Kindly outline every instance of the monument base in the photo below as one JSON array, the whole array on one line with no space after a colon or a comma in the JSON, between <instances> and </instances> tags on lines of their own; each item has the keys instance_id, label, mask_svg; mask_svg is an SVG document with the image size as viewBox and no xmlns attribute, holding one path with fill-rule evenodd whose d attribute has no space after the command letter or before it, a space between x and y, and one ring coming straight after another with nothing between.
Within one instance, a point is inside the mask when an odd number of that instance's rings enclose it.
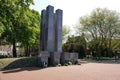
<instances>
[{"instance_id":1,"label":"monument base","mask_svg":"<svg viewBox=\"0 0 120 80\"><path fill-rule=\"evenodd\" d=\"M77 62L78 58L78 53L72 52L74 53L65 52L61 54L61 64L63 64L69 62L69 61L73 63L74 64Z\"/></svg>"},{"instance_id":2,"label":"monument base","mask_svg":"<svg viewBox=\"0 0 120 80\"><path fill-rule=\"evenodd\" d=\"M41 66L45 66L43 65L48 66L55 66L59 64L65 65L64 64L70 61L71 62L74 64L75 64L78 58L78 53L71 53L67 52L61 53L55 52L41 51L39 55L39 59L40 57L39 61L38 61Z\"/></svg>"},{"instance_id":3,"label":"monument base","mask_svg":"<svg viewBox=\"0 0 120 80\"><path fill-rule=\"evenodd\" d=\"M41 58L38 60L41 60L37 62L39 62L39 64L43 65L41 64L46 64L48 66L54 66L60 63L60 55L62 54L55 52L51 52L45 51L41 51L38 57Z\"/></svg>"},{"instance_id":4,"label":"monument base","mask_svg":"<svg viewBox=\"0 0 120 80\"><path fill-rule=\"evenodd\" d=\"M48 60L50 56L49 52L47 51L41 51L39 55L38 54L39 59L38 62L39 66L48 66L48 62L50 62Z\"/></svg>"},{"instance_id":5,"label":"monument base","mask_svg":"<svg viewBox=\"0 0 120 80\"><path fill-rule=\"evenodd\" d=\"M50 57L51 57L51 64L54 66L58 64L60 64L60 57L61 53L55 52L53 53L52 53Z\"/></svg>"}]
</instances>

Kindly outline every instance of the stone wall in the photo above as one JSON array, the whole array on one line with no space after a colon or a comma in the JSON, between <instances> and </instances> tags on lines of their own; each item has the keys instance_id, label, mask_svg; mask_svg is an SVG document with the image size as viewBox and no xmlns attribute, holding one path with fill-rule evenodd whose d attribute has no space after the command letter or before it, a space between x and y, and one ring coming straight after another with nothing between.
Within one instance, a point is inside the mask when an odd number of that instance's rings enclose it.
<instances>
[{"instance_id":1,"label":"stone wall","mask_svg":"<svg viewBox=\"0 0 120 80\"><path fill-rule=\"evenodd\" d=\"M41 62L46 62L44 63L48 64L48 58L50 57L50 53L47 51L41 51L39 55L40 56L38 56L40 61L38 61L38 65L39 63L41 66Z\"/></svg>"},{"instance_id":2,"label":"stone wall","mask_svg":"<svg viewBox=\"0 0 120 80\"><path fill-rule=\"evenodd\" d=\"M64 52L61 54L61 63L63 64L68 61L72 61L74 63L77 61L78 57L78 53L74 53Z\"/></svg>"}]
</instances>

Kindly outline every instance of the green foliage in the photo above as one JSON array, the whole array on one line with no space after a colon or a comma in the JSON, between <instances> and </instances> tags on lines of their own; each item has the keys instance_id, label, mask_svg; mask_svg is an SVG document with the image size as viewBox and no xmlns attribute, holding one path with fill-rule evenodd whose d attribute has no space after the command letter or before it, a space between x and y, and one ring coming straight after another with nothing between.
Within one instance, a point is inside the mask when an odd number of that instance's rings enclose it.
<instances>
[{"instance_id":1,"label":"green foliage","mask_svg":"<svg viewBox=\"0 0 120 80\"><path fill-rule=\"evenodd\" d=\"M0 22L0 37L2 33L4 32L4 25ZM1 20L0 20L1 21Z\"/></svg>"},{"instance_id":2,"label":"green foliage","mask_svg":"<svg viewBox=\"0 0 120 80\"><path fill-rule=\"evenodd\" d=\"M34 10L32 10L29 8L30 4L34 4L33 0L0 0L0 13L1 11L0 16L0 38L8 43L13 45L13 55L14 57L18 56L16 54L16 43L21 43L21 46L25 48L25 51L27 47L31 48L36 48L37 45L38 47L39 39L39 35L40 29L39 31L40 16L38 12Z\"/></svg>"},{"instance_id":3,"label":"green foliage","mask_svg":"<svg viewBox=\"0 0 120 80\"><path fill-rule=\"evenodd\" d=\"M28 50L29 48L34 49L38 48L39 40L39 35L40 29L39 28L40 24L39 26L40 20L39 21L40 18L39 13L34 10L29 10L27 13L26 11L27 19L24 20L26 21L22 21L26 23L23 23L24 25L23 24L24 28L25 29L21 28L23 29L21 33L22 35L18 38L20 38L19 41L20 43L21 41L21 47L22 45L25 49L26 50L28 51L25 53L29 54L28 53L29 50Z\"/></svg>"},{"instance_id":4,"label":"green foliage","mask_svg":"<svg viewBox=\"0 0 120 80\"><path fill-rule=\"evenodd\" d=\"M0 55L0 59L5 58L9 57L6 55Z\"/></svg>"},{"instance_id":5,"label":"green foliage","mask_svg":"<svg viewBox=\"0 0 120 80\"><path fill-rule=\"evenodd\" d=\"M85 55L86 45L86 41L83 33L81 36L76 36L72 35L72 36L67 38L69 39L65 42L67 43L64 43L62 48L64 52L78 52L79 54L79 58L83 58Z\"/></svg>"},{"instance_id":6,"label":"green foliage","mask_svg":"<svg viewBox=\"0 0 120 80\"><path fill-rule=\"evenodd\" d=\"M54 66L57 66L59 64L58 61L54 61Z\"/></svg>"},{"instance_id":7,"label":"green foliage","mask_svg":"<svg viewBox=\"0 0 120 80\"><path fill-rule=\"evenodd\" d=\"M106 49L107 49L107 54L110 54L112 49L112 39L117 38L119 38L120 33L119 35L120 30L119 25L120 27L120 17L119 13L118 13L115 11L109 10L105 8L101 9L103 8L98 8L94 10L93 10L91 14L90 15L82 16L80 19L80 23L79 25L81 26L77 26L77 30L80 31L81 28L82 30L85 34L86 36L87 34L91 35L91 38L89 40L89 46L88 44L89 49L93 49L98 52L96 53L98 54L97 56L102 53L100 53L100 52ZM87 37L86 39L88 39Z\"/></svg>"},{"instance_id":8,"label":"green foliage","mask_svg":"<svg viewBox=\"0 0 120 80\"><path fill-rule=\"evenodd\" d=\"M113 50L120 50L120 39L112 39L111 42L111 46Z\"/></svg>"},{"instance_id":9,"label":"green foliage","mask_svg":"<svg viewBox=\"0 0 120 80\"><path fill-rule=\"evenodd\" d=\"M65 25L64 25L62 29L62 36L63 42L64 44L67 38L68 35L69 37L70 30L69 26Z\"/></svg>"},{"instance_id":10,"label":"green foliage","mask_svg":"<svg viewBox=\"0 0 120 80\"><path fill-rule=\"evenodd\" d=\"M67 62L66 64L65 62L65 66L68 66Z\"/></svg>"},{"instance_id":11,"label":"green foliage","mask_svg":"<svg viewBox=\"0 0 120 80\"><path fill-rule=\"evenodd\" d=\"M69 60L68 65L72 65L72 61L71 63Z\"/></svg>"},{"instance_id":12,"label":"green foliage","mask_svg":"<svg viewBox=\"0 0 120 80\"><path fill-rule=\"evenodd\" d=\"M62 65L60 64L56 65L60 67Z\"/></svg>"},{"instance_id":13,"label":"green foliage","mask_svg":"<svg viewBox=\"0 0 120 80\"><path fill-rule=\"evenodd\" d=\"M70 33L70 29L69 26L65 25L64 24L62 32L63 34L62 35L63 37L69 34Z\"/></svg>"}]
</instances>

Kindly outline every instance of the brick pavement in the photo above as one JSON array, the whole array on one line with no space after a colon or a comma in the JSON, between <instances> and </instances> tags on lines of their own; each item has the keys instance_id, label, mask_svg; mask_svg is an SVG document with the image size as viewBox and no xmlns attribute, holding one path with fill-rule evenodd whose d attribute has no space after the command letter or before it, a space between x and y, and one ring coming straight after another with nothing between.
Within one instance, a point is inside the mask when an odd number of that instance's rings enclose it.
<instances>
[{"instance_id":1,"label":"brick pavement","mask_svg":"<svg viewBox=\"0 0 120 80\"><path fill-rule=\"evenodd\" d=\"M77 65L57 67L51 67L42 69L36 68L28 68L20 69L20 68L3 71L0 71L0 80L120 80L120 64L115 64L99 63L86 63L88 64Z\"/></svg>"}]
</instances>

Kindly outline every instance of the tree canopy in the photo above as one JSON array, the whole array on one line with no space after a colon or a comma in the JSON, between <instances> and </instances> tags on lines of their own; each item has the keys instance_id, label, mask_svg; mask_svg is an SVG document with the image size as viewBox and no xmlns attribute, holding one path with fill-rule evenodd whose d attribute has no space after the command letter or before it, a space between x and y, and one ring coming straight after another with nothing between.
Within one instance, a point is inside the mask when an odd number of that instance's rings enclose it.
<instances>
[{"instance_id":1,"label":"tree canopy","mask_svg":"<svg viewBox=\"0 0 120 80\"><path fill-rule=\"evenodd\" d=\"M70 31L70 27L68 25L64 25L62 29L62 37L63 43L65 43L67 38L69 35Z\"/></svg>"},{"instance_id":2,"label":"tree canopy","mask_svg":"<svg viewBox=\"0 0 120 80\"><path fill-rule=\"evenodd\" d=\"M28 48L28 46L32 46L37 43L38 45L38 39L39 41L38 37L40 36L38 36L40 29L39 31L39 26L40 16L38 12L34 10L32 10L28 7L32 4L34 4L34 1L32 0L0 0L0 8L1 6L0 10L1 14L0 12L0 34L1 39L3 39L8 43L13 45L13 56L15 57L17 56L16 51L16 43L20 43L20 44L25 47L23 48Z\"/></svg>"},{"instance_id":3,"label":"tree canopy","mask_svg":"<svg viewBox=\"0 0 120 80\"><path fill-rule=\"evenodd\" d=\"M120 14L118 12L104 8L97 8L93 10L90 15L88 15L80 17L79 24L79 26L77 26L77 30L80 31L82 31L86 34L84 35L88 35L92 36L88 38L90 38L89 41L90 42L91 42L90 46L95 48L93 49L95 49L99 52L97 53L101 52L99 50L102 48L106 48L108 51L109 54L112 49L111 43L112 39L118 39L120 36Z\"/></svg>"}]
</instances>

